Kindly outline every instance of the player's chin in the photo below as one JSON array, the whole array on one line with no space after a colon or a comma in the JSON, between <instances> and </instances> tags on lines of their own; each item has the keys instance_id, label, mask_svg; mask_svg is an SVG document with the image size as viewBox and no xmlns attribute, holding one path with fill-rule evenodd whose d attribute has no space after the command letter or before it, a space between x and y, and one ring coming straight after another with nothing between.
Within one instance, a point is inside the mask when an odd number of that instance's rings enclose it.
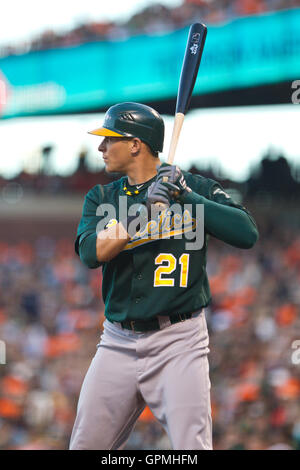
<instances>
[{"instance_id":1,"label":"player's chin","mask_svg":"<svg viewBox=\"0 0 300 470\"><path fill-rule=\"evenodd\" d=\"M122 170L116 166L112 165L108 163L106 163L104 168L105 172L106 173L110 175L115 175L122 173Z\"/></svg>"},{"instance_id":2,"label":"player's chin","mask_svg":"<svg viewBox=\"0 0 300 470\"><path fill-rule=\"evenodd\" d=\"M113 167L114 166L109 163L110 162L105 162L105 168L104 168L106 173L110 173L114 171Z\"/></svg>"}]
</instances>

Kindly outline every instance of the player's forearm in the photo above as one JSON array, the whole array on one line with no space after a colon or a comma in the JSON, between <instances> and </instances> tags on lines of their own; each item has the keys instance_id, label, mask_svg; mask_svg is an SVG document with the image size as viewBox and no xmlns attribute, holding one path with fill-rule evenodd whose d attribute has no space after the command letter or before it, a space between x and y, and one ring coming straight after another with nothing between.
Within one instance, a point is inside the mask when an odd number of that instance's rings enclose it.
<instances>
[{"instance_id":1,"label":"player's forearm","mask_svg":"<svg viewBox=\"0 0 300 470\"><path fill-rule=\"evenodd\" d=\"M83 263L88 267L92 269L97 268L102 264L109 261L119 254L126 245L130 238L127 232L121 224L116 224L116 225L102 231L98 234L94 233L90 234L83 239L79 246L79 255Z\"/></svg>"},{"instance_id":2,"label":"player's forearm","mask_svg":"<svg viewBox=\"0 0 300 470\"><path fill-rule=\"evenodd\" d=\"M81 260L88 268L93 269L97 268L101 266L101 262L98 261L96 253L96 248L97 234L95 233L91 233L82 240L79 245L78 252Z\"/></svg>"},{"instance_id":3,"label":"player's forearm","mask_svg":"<svg viewBox=\"0 0 300 470\"><path fill-rule=\"evenodd\" d=\"M130 239L130 237L124 227L122 223L119 223L102 231L97 235L96 244L96 254L98 262L107 262L116 257L124 248Z\"/></svg>"},{"instance_id":4,"label":"player's forearm","mask_svg":"<svg viewBox=\"0 0 300 470\"><path fill-rule=\"evenodd\" d=\"M235 247L247 249L253 247L258 239L258 231L255 223L251 216L241 209L217 203L209 200L204 197L199 195L195 191L187 194L183 202L186 204L191 204L194 206L197 204L204 204L204 219L205 229L213 236Z\"/></svg>"}]
</instances>

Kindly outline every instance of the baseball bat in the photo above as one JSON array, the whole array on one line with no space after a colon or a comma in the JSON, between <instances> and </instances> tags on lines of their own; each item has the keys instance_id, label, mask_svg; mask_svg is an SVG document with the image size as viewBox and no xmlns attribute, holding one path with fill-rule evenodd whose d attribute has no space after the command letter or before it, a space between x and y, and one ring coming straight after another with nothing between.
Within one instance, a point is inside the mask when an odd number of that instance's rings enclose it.
<instances>
[{"instance_id":1,"label":"baseball bat","mask_svg":"<svg viewBox=\"0 0 300 470\"><path fill-rule=\"evenodd\" d=\"M189 107L193 90L197 76L203 51L207 33L207 27L201 23L193 23L190 28L185 53L182 66L178 89L175 116L172 134L168 156L167 163L173 164L175 154L185 115ZM156 203L163 208L164 204ZM164 177L163 180L166 181L168 177Z\"/></svg>"},{"instance_id":2,"label":"baseball bat","mask_svg":"<svg viewBox=\"0 0 300 470\"><path fill-rule=\"evenodd\" d=\"M173 162L184 118L190 104L191 98L198 72L206 38L207 32L207 28L204 24L198 23L193 23L190 28L182 68L179 83L176 106L175 117L167 162L167 163L172 164Z\"/></svg>"}]
</instances>

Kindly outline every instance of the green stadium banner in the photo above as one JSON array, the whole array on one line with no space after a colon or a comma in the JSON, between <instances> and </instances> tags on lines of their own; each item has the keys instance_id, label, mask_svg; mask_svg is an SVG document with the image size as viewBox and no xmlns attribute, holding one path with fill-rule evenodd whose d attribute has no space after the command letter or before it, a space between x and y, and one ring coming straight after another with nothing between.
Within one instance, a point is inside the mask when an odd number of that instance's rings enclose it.
<instances>
[{"instance_id":1,"label":"green stadium banner","mask_svg":"<svg viewBox=\"0 0 300 470\"><path fill-rule=\"evenodd\" d=\"M26 54L9 56L0 59L0 118L46 114L77 112L99 108L123 101L148 101L172 98L176 97L181 66L188 32L188 28L167 33L132 37L125 40L101 41L63 48L31 52ZM300 79L300 9L292 9L279 12L237 19L229 23L216 26L209 26L207 39L199 74L196 82L194 94L198 94L279 82Z\"/></svg>"}]
</instances>

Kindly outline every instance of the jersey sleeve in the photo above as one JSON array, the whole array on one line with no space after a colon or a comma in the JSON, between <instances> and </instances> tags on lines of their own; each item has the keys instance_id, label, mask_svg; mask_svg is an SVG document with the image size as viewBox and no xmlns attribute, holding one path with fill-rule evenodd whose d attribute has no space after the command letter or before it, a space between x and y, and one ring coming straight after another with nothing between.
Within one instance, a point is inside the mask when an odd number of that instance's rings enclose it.
<instances>
[{"instance_id":1,"label":"jersey sleeve","mask_svg":"<svg viewBox=\"0 0 300 470\"><path fill-rule=\"evenodd\" d=\"M219 204L227 205L228 206L237 208L243 211L247 214L251 221L255 226L257 228L256 222L255 221L250 211L244 206L234 201L232 197L224 190L220 183L216 182L214 182L211 187L210 190L210 200L211 200Z\"/></svg>"},{"instance_id":2,"label":"jersey sleeve","mask_svg":"<svg viewBox=\"0 0 300 470\"><path fill-rule=\"evenodd\" d=\"M186 197L185 203L199 204L203 204L205 213L204 217L205 229L206 233L231 245L240 248L251 248L256 242L259 236L257 226L250 212L243 206L235 202L231 196L227 193L219 183L211 179L205 178L199 175L193 175L188 183L192 190Z\"/></svg>"},{"instance_id":3,"label":"jersey sleeve","mask_svg":"<svg viewBox=\"0 0 300 470\"><path fill-rule=\"evenodd\" d=\"M233 199L223 188L220 183L214 182L213 182L210 188L209 193L209 199L217 203L234 207L244 210L248 212L246 208L240 204L236 203Z\"/></svg>"},{"instance_id":4,"label":"jersey sleeve","mask_svg":"<svg viewBox=\"0 0 300 470\"><path fill-rule=\"evenodd\" d=\"M247 213L250 217L254 220L249 210L244 206L236 202L224 189L221 184L214 180L209 178L205 178L199 175L193 175L192 183L191 186L193 191L202 196L216 203L240 209Z\"/></svg>"},{"instance_id":5,"label":"jersey sleeve","mask_svg":"<svg viewBox=\"0 0 300 470\"><path fill-rule=\"evenodd\" d=\"M90 190L85 197L83 205L82 214L77 230L77 234L75 242L75 252L82 258L81 248L85 245L85 251L92 246L96 243L96 239L97 233L96 234L97 225L103 216L96 215L98 206L102 203L101 189L99 184ZM95 262L93 267L97 267L102 264ZM93 253L93 257L95 257L95 253Z\"/></svg>"}]
</instances>

